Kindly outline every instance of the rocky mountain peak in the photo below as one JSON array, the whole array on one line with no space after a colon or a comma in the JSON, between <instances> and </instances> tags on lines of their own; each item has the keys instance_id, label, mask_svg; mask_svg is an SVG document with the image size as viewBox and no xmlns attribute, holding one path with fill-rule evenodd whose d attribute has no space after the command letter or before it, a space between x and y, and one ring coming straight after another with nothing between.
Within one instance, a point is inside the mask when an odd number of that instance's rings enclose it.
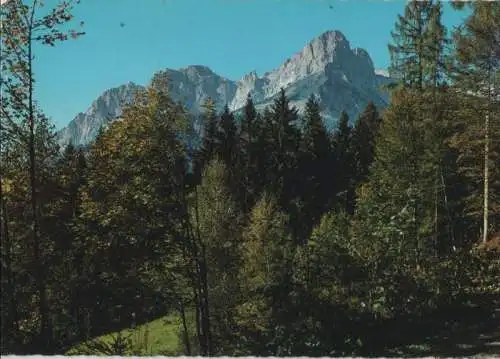
<instances>
[{"instance_id":1,"label":"rocky mountain peak","mask_svg":"<svg viewBox=\"0 0 500 359\"><path fill-rule=\"evenodd\" d=\"M345 36L341 31L337 30L327 30L318 36L317 38L320 38L327 42L329 41L342 42L348 42Z\"/></svg>"},{"instance_id":2,"label":"rocky mountain peak","mask_svg":"<svg viewBox=\"0 0 500 359\"><path fill-rule=\"evenodd\" d=\"M211 76L215 74L209 67L202 65L191 65L179 71L184 72L189 75L200 76L204 77L205 76Z\"/></svg>"},{"instance_id":3,"label":"rocky mountain peak","mask_svg":"<svg viewBox=\"0 0 500 359\"><path fill-rule=\"evenodd\" d=\"M327 128L333 128L341 112L345 110L353 122L369 101L373 101L381 109L388 103L388 93L379 87L391 80L379 72L375 72L373 63L366 50L358 48L351 49L349 42L341 31L331 30L323 33L306 44L304 48L275 69L266 73L261 77L254 71L249 72L236 82L220 76L212 71L209 67L201 65L192 65L178 70L166 69L171 96L176 101L180 101L196 116L202 109L202 105L208 97L213 98L219 111L227 104L232 111L237 111L244 107L248 94L251 94L257 109L261 109L271 103L283 87L292 104L302 111L309 96L315 94L322 105ZM64 129L59 134L60 141L63 145L70 140L77 145L87 144L95 135L100 127L120 115L123 104L130 101L138 85L131 82L116 88L105 91L91 106L85 113L81 113Z\"/></svg>"},{"instance_id":4,"label":"rocky mountain peak","mask_svg":"<svg viewBox=\"0 0 500 359\"><path fill-rule=\"evenodd\" d=\"M258 79L257 71L253 70L252 71L247 74L246 74L243 76L242 81L254 81Z\"/></svg>"},{"instance_id":5,"label":"rocky mountain peak","mask_svg":"<svg viewBox=\"0 0 500 359\"><path fill-rule=\"evenodd\" d=\"M322 47L324 52L330 52L335 51L336 48L349 48L350 45L348 40L346 38L343 33L337 30L328 30L312 40L309 44L318 44L318 47Z\"/></svg>"},{"instance_id":6,"label":"rocky mountain peak","mask_svg":"<svg viewBox=\"0 0 500 359\"><path fill-rule=\"evenodd\" d=\"M276 70L266 76L279 87L286 87L295 82L315 74L325 73L327 71L342 71L347 79L356 77L353 67L365 74L373 71L373 64L366 51L360 49L355 51L351 50L349 42L343 34L343 33L337 30L331 30L325 32L312 40L299 52L289 59Z\"/></svg>"},{"instance_id":7,"label":"rocky mountain peak","mask_svg":"<svg viewBox=\"0 0 500 359\"><path fill-rule=\"evenodd\" d=\"M135 91L143 87L129 81L125 84L117 87L106 90L103 94L94 101L91 106L86 112L87 115L90 112L103 112L101 116L109 116L114 117L120 115L122 106L127 103L130 103L133 98ZM106 107L106 114L102 111Z\"/></svg>"},{"instance_id":8,"label":"rocky mountain peak","mask_svg":"<svg viewBox=\"0 0 500 359\"><path fill-rule=\"evenodd\" d=\"M342 32L335 30L331 30L323 33L309 42L300 53L299 56L305 58L306 61L312 61L317 63L326 62L332 62L337 54L338 53L346 53L350 51L350 44Z\"/></svg>"},{"instance_id":9,"label":"rocky mountain peak","mask_svg":"<svg viewBox=\"0 0 500 359\"><path fill-rule=\"evenodd\" d=\"M262 78L258 78L256 74L245 75L238 83L236 94L231 104L232 110L242 107L245 103L247 94L251 93L256 102L271 98L278 93L280 88L289 89L289 95L293 96L293 93L298 93L297 97L307 96L313 92L318 92L318 86L329 84L336 87L350 85L370 91L377 85L372 61L366 50L358 48L351 49L349 42L341 31L331 30L323 33L306 44L304 48L287 60L278 68L270 72L265 73ZM298 107L302 107L302 103L298 103Z\"/></svg>"}]
</instances>

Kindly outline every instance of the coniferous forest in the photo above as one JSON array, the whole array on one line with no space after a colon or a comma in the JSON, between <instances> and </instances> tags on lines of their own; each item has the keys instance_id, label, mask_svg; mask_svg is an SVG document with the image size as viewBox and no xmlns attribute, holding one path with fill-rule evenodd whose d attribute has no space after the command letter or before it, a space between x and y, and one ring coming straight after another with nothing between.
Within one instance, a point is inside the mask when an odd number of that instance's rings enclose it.
<instances>
[{"instance_id":1,"label":"coniferous forest","mask_svg":"<svg viewBox=\"0 0 500 359\"><path fill-rule=\"evenodd\" d=\"M192 355L293 355L297 356L382 355L392 348L427 340L435 350L450 354L453 335L473 335L484 327L499 327L500 265L500 2L454 3L455 10L471 12L458 29L446 29L442 24L443 3L435 1L411 1L396 21L388 50L391 55L390 105L382 110L369 103L359 117L351 120L344 111L333 131L326 131L318 100L312 94L302 115L290 103L284 90L266 110L257 111L249 94L244 110L232 114L227 107L219 114L213 101L207 100L201 118L203 130L195 128L191 113L169 97L166 74L158 71L146 91L138 91L133 102L124 109L122 118L103 128L89 148L57 147L54 127L34 99L33 44L54 46L85 34L73 29L72 2L63 2L40 18L32 11L39 5L10 0L0 10L10 21L2 23L1 184L1 354L63 353L80 343L76 354L145 354L120 335L106 343L93 339L169 315L179 319L177 346L169 354ZM185 139L200 135L199 146L188 146Z\"/></svg>"}]
</instances>

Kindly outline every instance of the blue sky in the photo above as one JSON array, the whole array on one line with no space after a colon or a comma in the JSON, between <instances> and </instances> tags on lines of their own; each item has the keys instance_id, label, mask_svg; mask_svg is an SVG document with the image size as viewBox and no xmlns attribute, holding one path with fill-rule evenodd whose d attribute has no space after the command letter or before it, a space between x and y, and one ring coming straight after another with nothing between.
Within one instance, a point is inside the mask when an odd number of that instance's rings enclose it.
<instances>
[{"instance_id":1,"label":"blue sky","mask_svg":"<svg viewBox=\"0 0 500 359\"><path fill-rule=\"evenodd\" d=\"M36 97L42 108L58 128L65 126L79 112L85 111L94 99L106 89L131 81L141 84L147 84L153 72L163 68L179 68L194 64L206 65L219 74L235 80L255 69L259 75L277 67L289 57L300 50L306 43L326 30L341 30L353 46L366 49L372 58L376 68L387 68L389 61L387 46L398 14L403 12L406 2L402 0L385 1L381 0L146 0L83 0L74 8L75 24L81 20L85 22L86 35L75 41L69 41L52 48L37 48L35 61ZM445 5L444 23L449 26L457 25L466 14L451 10L449 5ZM46 7L55 4L57 0L45 0Z\"/></svg>"}]
</instances>

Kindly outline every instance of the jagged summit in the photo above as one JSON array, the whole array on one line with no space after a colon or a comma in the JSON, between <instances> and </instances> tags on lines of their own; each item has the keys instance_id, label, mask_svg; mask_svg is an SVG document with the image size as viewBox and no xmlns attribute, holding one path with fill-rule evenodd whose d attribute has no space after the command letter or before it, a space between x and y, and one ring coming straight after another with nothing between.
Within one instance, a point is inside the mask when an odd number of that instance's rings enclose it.
<instances>
[{"instance_id":1,"label":"jagged summit","mask_svg":"<svg viewBox=\"0 0 500 359\"><path fill-rule=\"evenodd\" d=\"M259 77L256 71L254 70L251 71L243 76L242 81L249 80L251 81L254 80L258 79Z\"/></svg>"},{"instance_id":2,"label":"jagged summit","mask_svg":"<svg viewBox=\"0 0 500 359\"><path fill-rule=\"evenodd\" d=\"M328 30L323 33L317 37L310 41L308 45L316 46L320 48L323 48L325 52L330 52L334 51L338 47L345 47L349 48L350 46L349 42L341 31L335 30Z\"/></svg>"},{"instance_id":3,"label":"jagged summit","mask_svg":"<svg viewBox=\"0 0 500 359\"><path fill-rule=\"evenodd\" d=\"M329 63L333 61L338 52L342 53L350 50L350 46L349 43L343 34L337 30L330 30L323 33L306 44L304 48L287 60L277 69L267 74L270 75L274 73L295 67L303 67L303 68L295 70L304 73L312 73L316 71L320 71Z\"/></svg>"},{"instance_id":4,"label":"jagged summit","mask_svg":"<svg viewBox=\"0 0 500 359\"><path fill-rule=\"evenodd\" d=\"M342 111L346 111L353 121L370 100L380 107L386 107L389 95L379 87L390 80L384 73L374 69L374 65L367 51L360 48L351 48L350 43L341 31L329 29L309 42L298 52L277 68L259 77L256 71L250 71L238 81L233 81L217 74L205 65L192 65L177 70L165 69L169 77L170 92L174 100L180 101L195 115L201 111L202 105L208 97L212 97L220 111L227 103L232 111L240 110L245 104L248 94L251 94L258 109L270 104L281 88L284 88L293 105L302 111L308 97L313 93L317 95L322 107L327 127L331 128ZM59 132L59 142L65 144L71 141L76 145L84 145L94 138L100 126L120 115L122 106L131 100L135 89L141 87L129 81L127 84L105 91L91 106L85 113L81 113L65 128Z\"/></svg>"},{"instance_id":5,"label":"jagged summit","mask_svg":"<svg viewBox=\"0 0 500 359\"><path fill-rule=\"evenodd\" d=\"M290 98L295 100L297 107L302 110L306 98L312 93L317 93L326 105L325 115L329 120L327 124L331 127L335 121L342 109L355 116L358 110L360 99L365 97L371 99L381 107L387 102L385 94L379 93L377 89L378 81L375 74L372 60L366 50L358 48L351 49L349 42L341 31L331 30L323 33L306 44L304 48L288 59L278 68L265 74L261 79L255 74L246 75L238 83L238 88L231 104L231 109L237 109L243 107L248 93L252 94L256 103L269 101L276 95L281 87L285 88ZM346 95L351 92L351 96ZM325 97L330 97L327 101Z\"/></svg>"},{"instance_id":6,"label":"jagged summit","mask_svg":"<svg viewBox=\"0 0 500 359\"><path fill-rule=\"evenodd\" d=\"M326 40L343 41L347 41L346 37L344 35L341 31L337 30L327 30L320 35L316 38L320 38Z\"/></svg>"},{"instance_id":7,"label":"jagged summit","mask_svg":"<svg viewBox=\"0 0 500 359\"><path fill-rule=\"evenodd\" d=\"M208 67L204 65L191 65L184 68L179 70L179 71L191 73L195 73L203 76L214 74L214 72Z\"/></svg>"}]
</instances>

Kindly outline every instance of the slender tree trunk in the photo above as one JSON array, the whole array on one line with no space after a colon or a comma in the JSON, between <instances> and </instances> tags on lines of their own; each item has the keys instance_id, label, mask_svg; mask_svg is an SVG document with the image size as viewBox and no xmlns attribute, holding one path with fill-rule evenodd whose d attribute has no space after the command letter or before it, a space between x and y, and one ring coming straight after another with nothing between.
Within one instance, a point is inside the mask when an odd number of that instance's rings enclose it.
<instances>
[{"instance_id":1,"label":"slender tree trunk","mask_svg":"<svg viewBox=\"0 0 500 359\"><path fill-rule=\"evenodd\" d=\"M197 286L198 292L197 319L200 337L199 338L201 354L205 357L208 353L207 339L207 334L205 330L204 319L205 317L204 312L203 288L202 281L200 257L197 245L195 243L194 259L195 257L196 269ZM199 227L198 195L196 186L195 188L195 197L196 206L195 204L196 227L196 240L193 235L193 241L201 242L201 235Z\"/></svg>"},{"instance_id":2,"label":"slender tree trunk","mask_svg":"<svg viewBox=\"0 0 500 359\"><path fill-rule=\"evenodd\" d=\"M193 299L195 306L195 319L196 335L199 345L199 349L201 353L203 351L201 326L200 321L200 310L201 306L200 301L199 286L198 265L195 257L195 253L192 248L191 253L192 257L190 258L192 263L194 264L194 273L188 268L186 268L186 273L192 284ZM188 237L191 242L194 238L190 233L188 228ZM185 254L186 261L190 261L187 258L187 254Z\"/></svg>"},{"instance_id":3,"label":"slender tree trunk","mask_svg":"<svg viewBox=\"0 0 500 359\"><path fill-rule=\"evenodd\" d=\"M485 132L484 141L485 139L484 152L484 191L483 198L484 196L483 213L483 236L482 240L484 244L487 240L488 236L488 218L489 210L488 212L489 182L489 163L488 165L489 159L489 113L487 113L485 119L485 123L484 128Z\"/></svg>"},{"instance_id":4,"label":"slender tree trunk","mask_svg":"<svg viewBox=\"0 0 500 359\"><path fill-rule=\"evenodd\" d=\"M204 335L206 350L206 354L203 354L209 356L213 354L210 320L209 302L208 283L208 271L206 262L206 253L205 246L201 238L201 232L199 228L199 219L198 196L197 188L195 188L196 204L195 212L197 225L197 232L198 242L200 246L200 251L198 260L199 266L199 276L201 287L201 304L202 302L201 310L201 323Z\"/></svg>"},{"instance_id":5,"label":"slender tree trunk","mask_svg":"<svg viewBox=\"0 0 500 359\"><path fill-rule=\"evenodd\" d=\"M202 243L202 249L201 272L203 288L204 314L203 322L204 326L204 331L206 335L207 347L207 355L209 356L213 355L213 345L211 332L210 317L209 295L208 284L208 271L206 257L206 252L205 247Z\"/></svg>"},{"instance_id":6,"label":"slender tree trunk","mask_svg":"<svg viewBox=\"0 0 500 359\"><path fill-rule=\"evenodd\" d=\"M199 304L200 326L202 337L202 355L209 356L212 354L211 345L210 320L208 294L207 273L205 251L202 243L199 244L202 248L197 259L197 267L198 289L199 296L198 298Z\"/></svg>"},{"instance_id":7,"label":"slender tree trunk","mask_svg":"<svg viewBox=\"0 0 500 359\"><path fill-rule=\"evenodd\" d=\"M489 138L489 117L492 101L492 90L495 84L496 72L493 66L493 61L497 55L494 51L494 44L490 43L490 58L488 64L488 106L485 118L484 131L484 142L485 140L484 149L484 191L483 198L484 196L483 213L483 236L482 240L485 244L488 238L489 212ZM488 22L490 22L490 14L488 11Z\"/></svg>"},{"instance_id":8,"label":"slender tree trunk","mask_svg":"<svg viewBox=\"0 0 500 359\"><path fill-rule=\"evenodd\" d=\"M80 249L75 249L76 253L73 253L73 258L75 265L76 275L76 279L73 283L73 293L72 302L75 309L75 319L77 331L77 336L79 340L87 339L85 335L89 332L85 322L83 308L81 307L85 307L85 303L82 299L82 297L85 297L85 293L81 289L83 273L83 255L79 253Z\"/></svg>"},{"instance_id":9,"label":"slender tree trunk","mask_svg":"<svg viewBox=\"0 0 500 359\"><path fill-rule=\"evenodd\" d=\"M198 223L196 229L196 234L189 215L189 207L185 191L186 187L183 179L180 191L181 202L183 205L185 233L187 246L182 248L185 260L189 262L190 261L193 266L192 271L188 268L186 268L186 275L191 281L193 296L195 307L195 319L196 335L201 355L206 355L207 350L205 343L204 335L201 324L201 316L202 308L201 295L202 297L201 289L200 270L198 248L196 243L199 233ZM196 221L198 222L198 213L196 207ZM197 206L197 195L196 188L195 186L196 204Z\"/></svg>"},{"instance_id":10,"label":"slender tree trunk","mask_svg":"<svg viewBox=\"0 0 500 359\"><path fill-rule=\"evenodd\" d=\"M195 294L196 310L196 322L197 334L199 343L200 351L202 356L206 356L208 351L207 344L205 328L203 324L204 316L204 308L202 287L201 280L201 274L200 266L198 258L195 259L196 273L196 278L194 294Z\"/></svg>"},{"instance_id":11,"label":"slender tree trunk","mask_svg":"<svg viewBox=\"0 0 500 359\"><path fill-rule=\"evenodd\" d=\"M33 74L32 33L34 16L37 5L37 0L35 0L32 6L28 35L28 113L29 135L29 144L28 142L30 164L29 175L30 175L31 197L32 227L33 231L32 235L36 273L35 275L37 283L39 298L39 310L41 319L40 332L40 341L44 350L48 350L51 343L51 333L48 301L47 297L45 281L45 270L42 258L40 238L40 229L38 207L38 193L36 169L35 121L33 93L34 91L33 82Z\"/></svg>"},{"instance_id":12,"label":"slender tree trunk","mask_svg":"<svg viewBox=\"0 0 500 359\"><path fill-rule=\"evenodd\" d=\"M415 258L416 270L419 271L420 269L420 265L421 245L419 233L419 224L417 223L418 219L417 212L418 214L417 207L417 201L415 201L415 205L413 215L413 220L414 224L413 227L414 237L415 235L416 254Z\"/></svg>"},{"instance_id":13,"label":"slender tree trunk","mask_svg":"<svg viewBox=\"0 0 500 359\"><path fill-rule=\"evenodd\" d=\"M434 198L434 249L435 253L434 254L437 259L438 253L438 179L437 177L435 181Z\"/></svg>"},{"instance_id":14,"label":"slender tree trunk","mask_svg":"<svg viewBox=\"0 0 500 359\"><path fill-rule=\"evenodd\" d=\"M183 329L184 342L185 344L186 355L190 356L191 354L191 347L190 342L189 333L187 325L185 310L184 304L181 299L179 303L180 305L180 312L182 321Z\"/></svg>"},{"instance_id":15,"label":"slender tree trunk","mask_svg":"<svg viewBox=\"0 0 500 359\"><path fill-rule=\"evenodd\" d=\"M84 302L81 297L84 296L84 292L81 288L84 268L84 251L81 247L81 242L77 242L79 237L73 237L71 244L71 250L70 254L73 260L74 265L74 269L76 273L76 278L73 282L73 296L72 301L75 308L75 322L77 330L77 336L79 340L87 339L85 337L88 330L85 324L84 312L82 307L84 307ZM71 222L77 219L80 214L78 206L78 190L82 187L83 183L84 170L80 167L77 167L78 183L71 193L71 197L70 201L72 210ZM77 153L76 160L78 161L82 155Z\"/></svg>"},{"instance_id":16,"label":"slender tree trunk","mask_svg":"<svg viewBox=\"0 0 500 359\"><path fill-rule=\"evenodd\" d=\"M191 280L192 284L193 298L195 305L195 315L196 333L199 345L199 349L202 354L206 353L204 334L201 327L201 312L202 308L201 297L201 285L200 281L198 257L197 252L196 246L194 243L195 238L193 233L189 230L188 226L188 237L191 242L191 260L194 266L194 273L189 271L187 268L188 276ZM189 223L186 224L189 226Z\"/></svg>"},{"instance_id":17,"label":"slender tree trunk","mask_svg":"<svg viewBox=\"0 0 500 359\"><path fill-rule=\"evenodd\" d=\"M448 225L449 237L452 250L455 251L457 244L455 238L455 231L453 219L450 213L450 209L448 201L447 193L447 189L442 169L441 167L440 169L441 185L442 185L443 191L444 202L448 219Z\"/></svg>"},{"instance_id":18,"label":"slender tree trunk","mask_svg":"<svg viewBox=\"0 0 500 359\"><path fill-rule=\"evenodd\" d=\"M192 238L192 252L195 263L196 271L197 303L196 317L200 348L202 356L210 355L211 342L210 331L208 301L208 287L206 282L207 278L206 269L206 262L205 253L201 237L201 232L199 226L198 193L196 186L195 189L195 208L196 234L193 233ZM195 242L196 242L200 245L198 246Z\"/></svg>"},{"instance_id":19,"label":"slender tree trunk","mask_svg":"<svg viewBox=\"0 0 500 359\"><path fill-rule=\"evenodd\" d=\"M202 334L200 330L200 320L199 307L200 307L198 294L197 293L195 287L193 287L193 293L195 305L195 321L196 335L198 342L198 348L201 353L202 349L202 343L201 338L200 340Z\"/></svg>"}]
</instances>

